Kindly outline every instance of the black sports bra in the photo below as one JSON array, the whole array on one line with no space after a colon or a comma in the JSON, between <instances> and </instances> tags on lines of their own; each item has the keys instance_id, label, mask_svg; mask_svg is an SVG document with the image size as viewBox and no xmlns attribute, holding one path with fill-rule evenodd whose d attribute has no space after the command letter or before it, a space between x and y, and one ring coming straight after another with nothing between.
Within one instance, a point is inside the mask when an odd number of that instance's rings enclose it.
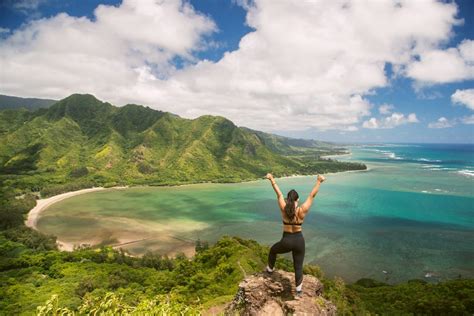
<instances>
[{"instance_id":1,"label":"black sports bra","mask_svg":"<svg viewBox=\"0 0 474 316\"><path fill-rule=\"evenodd\" d=\"M301 223L292 223L286 222L283 220L282 219L283 224L287 225L300 226L303 224Z\"/></svg>"},{"instance_id":2,"label":"black sports bra","mask_svg":"<svg viewBox=\"0 0 474 316\"><path fill-rule=\"evenodd\" d=\"M290 223L283 221L283 224L287 225L300 226L303 224L301 223Z\"/></svg>"}]
</instances>

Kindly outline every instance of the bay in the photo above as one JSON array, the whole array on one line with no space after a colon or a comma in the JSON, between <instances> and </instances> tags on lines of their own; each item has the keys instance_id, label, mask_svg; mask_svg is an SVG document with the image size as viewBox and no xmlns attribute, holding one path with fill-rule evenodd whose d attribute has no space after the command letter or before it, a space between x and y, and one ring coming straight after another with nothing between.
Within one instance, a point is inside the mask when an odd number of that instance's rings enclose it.
<instances>
[{"instance_id":1,"label":"bay","mask_svg":"<svg viewBox=\"0 0 474 316\"><path fill-rule=\"evenodd\" d=\"M366 144L350 146L351 155L335 157L333 159L364 162L370 167L368 171L328 174L303 225L306 247L305 262L320 265L327 276L340 276L349 282L368 277L392 283L418 278L434 281L460 277L474 277L474 145L418 144ZM223 235L233 235L256 240L269 246L281 238L282 226L275 195L268 180L262 180L232 184L202 184L171 187L135 187L124 190L107 190L75 196L52 205L41 214L37 225L40 231L57 235L60 240L71 243L91 243L120 244L132 254L139 255L149 250L165 253L190 252L198 238L213 243ZM276 179L285 195L291 188L298 191L301 203L307 197L316 179L314 175Z\"/></svg>"}]
</instances>

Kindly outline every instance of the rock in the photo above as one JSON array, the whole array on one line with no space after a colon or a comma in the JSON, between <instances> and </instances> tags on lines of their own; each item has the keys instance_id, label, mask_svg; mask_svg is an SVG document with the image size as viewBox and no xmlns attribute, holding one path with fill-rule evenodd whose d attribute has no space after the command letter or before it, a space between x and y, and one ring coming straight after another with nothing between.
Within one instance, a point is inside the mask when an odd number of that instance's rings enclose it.
<instances>
[{"instance_id":1,"label":"rock","mask_svg":"<svg viewBox=\"0 0 474 316\"><path fill-rule=\"evenodd\" d=\"M308 275L304 275L303 284L303 292L301 297L295 297L294 273L277 270L270 274L266 272L257 273L244 279L239 285L239 289L234 299L226 309L225 315L286 315L290 314L297 315L336 315L337 310L335 305L321 296L323 289L322 283L315 277Z\"/></svg>"}]
</instances>

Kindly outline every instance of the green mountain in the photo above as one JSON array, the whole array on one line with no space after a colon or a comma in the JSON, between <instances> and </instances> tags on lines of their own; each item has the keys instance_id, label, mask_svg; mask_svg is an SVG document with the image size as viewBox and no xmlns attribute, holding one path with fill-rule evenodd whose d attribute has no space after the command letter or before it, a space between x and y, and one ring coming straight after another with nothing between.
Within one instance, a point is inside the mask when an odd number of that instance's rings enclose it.
<instances>
[{"instance_id":1,"label":"green mountain","mask_svg":"<svg viewBox=\"0 0 474 316\"><path fill-rule=\"evenodd\" d=\"M277 175L310 174L353 169L365 169L365 165L339 162L319 159L318 155L337 152L341 149L329 143L292 139L239 127L225 117L206 115L193 119L185 119L173 114L134 104L118 107L101 101L90 95L74 94L57 102L47 109L39 109L33 112L23 110L0 110L0 175L7 176L13 186L43 188L50 185L80 181L96 184L166 184L210 181L233 182L263 177L269 171ZM28 184L15 185L22 182L21 176L28 176Z\"/></svg>"},{"instance_id":2,"label":"green mountain","mask_svg":"<svg viewBox=\"0 0 474 316\"><path fill-rule=\"evenodd\" d=\"M235 297L242 279L264 268L269 248L250 240L225 236L209 248L206 242L196 243L196 256L188 258L181 254L172 259L150 251L141 258L129 256L124 252L107 247L77 249L72 252L57 251L56 237L44 235L24 226L24 215L36 205L36 196L27 192L40 189L51 194L61 190L108 183L138 183L161 184L206 181L236 181L261 177L268 171L281 175L293 173L310 173L365 168L363 164L351 164L319 159L320 155L339 152L343 149L332 144L317 141L292 139L239 127L223 117L203 116L193 120L184 119L172 114L137 105L129 105L119 108L100 101L90 95L73 95L45 109L30 111L23 109L0 111L0 190L0 258L0 315L29 315L122 314L132 315L155 314L185 315L218 314ZM474 281L465 279L449 280L434 284L414 279L394 286L369 279L362 279L353 284L345 284L341 278L327 279L317 266L305 265L304 274L317 276L324 284L323 297L334 302L340 315L367 315L371 314L472 315L474 310ZM277 268L292 272L292 262L280 256L277 261Z\"/></svg>"},{"instance_id":3,"label":"green mountain","mask_svg":"<svg viewBox=\"0 0 474 316\"><path fill-rule=\"evenodd\" d=\"M0 110L5 109L16 109L23 108L29 110L35 110L41 108L47 108L53 104L57 102L57 100L46 99L32 98L25 98L12 96L2 95L0 93Z\"/></svg>"},{"instance_id":4,"label":"green mountain","mask_svg":"<svg viewBox=\"0 0 474 316\"><path fill-rule=\"evenodd\" d=\"M332 143L310 139L299 139L286 137L254 130L242 126L242 129L255 134L259 138L261 142L274 152L285 155L293 155L313 153L319 156L346 152L346 149Z\"/></svg>"}]
</instances>

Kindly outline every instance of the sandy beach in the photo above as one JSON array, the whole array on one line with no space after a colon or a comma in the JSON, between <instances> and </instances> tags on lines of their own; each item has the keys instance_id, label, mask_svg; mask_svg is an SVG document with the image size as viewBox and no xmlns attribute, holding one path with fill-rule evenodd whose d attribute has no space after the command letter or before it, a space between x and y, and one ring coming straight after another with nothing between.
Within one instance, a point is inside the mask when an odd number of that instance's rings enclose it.
<instances>
[{"instance_id":1,"label":"sandy beach","mask_svg":"<svg viewBox=\"0 0 474 316\"><path fill-rule=\"evenodd\" d=\"M49 206L55 203L68 198L78 195L86 193L104 190L111 189L124 189L129 187L124 186L122 187L110 187L112 188L96 187L90 188L74 191L64 193L54 196L48 198L42 199L37 200L37 203L35 207L28 212L27 218L25 222L25 225L34 229L37 230L36 226L40 213Z\"/></svg>"},{"instance_id":2,"label":"sandy beach","mask_svg":"<svg viewBox=\"0 0 474 316\"><path fill-rule=\"evenodd\" d=\"M78 195L92 192L105 190L116 189L122 189L129 188L126 186L119 187L110 187L112 188L96 187L90 188L74 191L64 193L47 198L36 200L37 203L35 207L29 211L25 224L26 226L37 230L37 222L42 211L51 205L62 200ZM60 249L62 250L73 251L74 245L69 243L58 240L57 242Z\"/></svg>"},{"instance_id":3,"label":"sandy beach","mask_svg":"<svg viewBox=\"0 0 474 316\"><path fill-rule=\"evenodd\" d=\"M58 195L43 199L38 199L35 207L29 211L25 224L27 226L36 230L38 230L37 225L38 220L42 211L53 204L68 198L82 194L99 191L130 188L127 186L122 186L118 187L110 187L112 188L96 187L63 193ZM59 239L57 241L58 249L64 251L73 251L75 247L83 245L92 245L101 243L103 239L92 238L79 243L75 242L70 242ZM182 252L189 257L193 256L195 252L195 246L194 242L178 242L167 255L172 256ZM144 239L139 239L135 236L123 236L126 238L121 238L119 243L111 246L115 248L122 248L134 243L144 241ZM160 241L171 243L177 238L171 234L160 234ZM155 236L153 239L157 239Z\"/></svg>"},{"instance_id":4,"label":"sandy beach","mask_svg":"<svg viewBox=\"0 0 474 316\"><path fill-rule=\"evenodd\" d=\"M37 200L37 203L35 207L29 211L25 224L28 227L38 230L37 223L42 211L44 210L53 204L68 198L79 195L98 191L130 188L127 185L107 188L101 187L96 187L63 193L55 196ZM73 251L75 247L83 245L93 245L101 243L104 239L90 236L91 238L77 242L65 241L67 240L57 239L58 249L65 251ZM194 243L187 242L179 245L175 244L175 250L167 254L172 256L178 252L183 252L188 256L194 255ZM141 241L142 236L121 236L119 244L111 245L115 248L125 247ZM351 172L365 172L369 170L369 167L365 170L351 170L327 173L324 175ZM175 237L170 233L163 234L162 231L161 236L162 239L168 239L168 242L172 241ZM317 176L317 174L313 175L294 175L279 177L280 179L285 178L292 178ZM351 153L327 156L324 157L343 156L347 156L353 154ZM195 183L191 183L189 184L182 184L177 186L195 185ZM246 182L260 181L261 179L245 181Z\"/></svg>"}]
</instances>

